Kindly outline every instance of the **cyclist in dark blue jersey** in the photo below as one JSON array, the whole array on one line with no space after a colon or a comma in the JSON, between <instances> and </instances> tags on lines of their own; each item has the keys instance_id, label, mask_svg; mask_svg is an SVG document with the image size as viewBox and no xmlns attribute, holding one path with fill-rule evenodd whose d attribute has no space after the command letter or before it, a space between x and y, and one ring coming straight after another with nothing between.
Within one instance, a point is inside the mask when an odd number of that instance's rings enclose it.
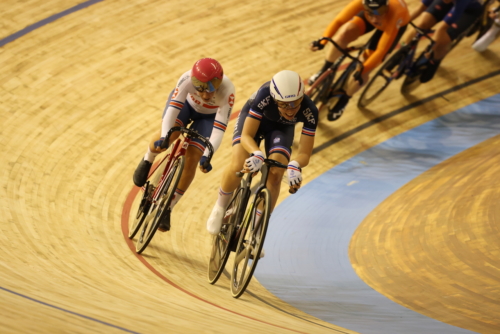
<instances>
[{"instance_id":1,"label":"cyclist in dark blue jersey","mask_svg":"<svg viewBox=\"0 0 500 334\"><path fill-rule=\"evenodd\" d=\"M304 95L304 85L299 75L292 71L285 70L274 75L271 81L262 85L257 92L252 95L241 111L234 129L232 155L231 161L226 167L222 180L218 199L207 222L207 229L210 233L215 235L219 233L225 211L233 192L241 182L235 173L243 170L247 172L258 172L262 166L265 156L288 166L287 173L290 187L299 189L302 181L301 169L309 164L313 148L316 129L318 122L318 109L308 96ZM273 209L279 194L284 169L278 168L271 168L267 186L271 193L272 201L271 206ZM293 138L296 123L303 123L301 135L297 152L291 160ZM266 155L260 150L259 145L264 138Z\"/></svg>"},{"instance_id":2,"label":"cyclist in dark blue jersey","mask_svg":"<svg viewBox=\"0 0 500 334\"><path fill-rule=\"evenodd\" d=\"M415 20L415 25L421 29L426 30L433 28L435 31L433 38L435 43L432 49L417 65L422 70L420 80L422 83L430 81L433 77L442 60L448 52L453 41L469 28L482 15L482 4L477 0L423 0L418 9L411 14L411 18ZM415 34L415 30L413 30L403 38L404 43L408 45Z\"/></svg>"}]
</instances>

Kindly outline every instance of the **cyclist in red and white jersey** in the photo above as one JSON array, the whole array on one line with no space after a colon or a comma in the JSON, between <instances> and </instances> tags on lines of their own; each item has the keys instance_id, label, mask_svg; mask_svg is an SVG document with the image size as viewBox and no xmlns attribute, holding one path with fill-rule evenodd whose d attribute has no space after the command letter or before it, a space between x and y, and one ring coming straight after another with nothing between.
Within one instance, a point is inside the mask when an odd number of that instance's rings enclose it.
<instances>
[{"instance_id":1,"label":"cyclist in red and white jersey","mask_svg":"<svg viewBox=\"0 0 500 334\"><path fill-rule=\"evenodd\" d=\"M202 58L195 63L192 69L184 73L179 79L175 88L170 94L164 110L161 131L155 134L151 140L146 153L134 173L133 180L136 186L141 187L146 183L150 170L156 156L162 151L160 147L169 130L175 126L189 127L209 139L215 151L219 148L235 101L235 88L228 77L224 75L222 67L219 62L211 58ZM159 231L166 231L170 230L170 212L182 197L194 178L197 166L205 174L213 168L209 164L206 169L202 167L208 156L208 150L199 139L193 139L187 149L185 167L171 203L167 211L168 218L160 224ZM171 135L170 144L179 136L178 132Z\"/></svg>"}]
</instances>

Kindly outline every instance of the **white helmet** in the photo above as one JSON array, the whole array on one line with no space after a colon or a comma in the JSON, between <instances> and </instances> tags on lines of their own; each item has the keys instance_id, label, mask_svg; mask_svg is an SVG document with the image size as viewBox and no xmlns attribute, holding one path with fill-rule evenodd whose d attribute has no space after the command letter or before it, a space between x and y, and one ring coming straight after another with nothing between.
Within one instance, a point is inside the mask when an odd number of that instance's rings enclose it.
<instances>
[{"instance_id":1,"label":"white helmet","mask_svg":"<svg viewBox=\"0 0 500 334\"><path fill-rule=\"evenodd\" d=\"M299 75L295 72L288 70L283 70L274 75L271 81L270 87L270 91L271 95L275 100L287 102L291 101L295 101L301 98L304 94L304 85Z\"/></svg>"}]
</instances>

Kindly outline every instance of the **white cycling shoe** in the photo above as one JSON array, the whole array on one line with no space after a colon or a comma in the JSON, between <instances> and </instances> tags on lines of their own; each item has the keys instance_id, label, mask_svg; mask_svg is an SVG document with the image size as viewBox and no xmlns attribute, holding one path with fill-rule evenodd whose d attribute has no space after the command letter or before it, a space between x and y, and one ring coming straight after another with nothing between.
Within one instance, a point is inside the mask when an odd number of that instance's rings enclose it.
<instances>
[{"instance_id":1,"label":"white cycling shoe","mask_svg":"<svg viewBox=\"0 0 500 334\"><path fill-rule=\"evenodd\" d=\"M207 230L210 234L215 235L217 235L220 231L224 217L225 209L216 203L214 206L212 211L207 221Z\"/></svg>"}]
</instances>

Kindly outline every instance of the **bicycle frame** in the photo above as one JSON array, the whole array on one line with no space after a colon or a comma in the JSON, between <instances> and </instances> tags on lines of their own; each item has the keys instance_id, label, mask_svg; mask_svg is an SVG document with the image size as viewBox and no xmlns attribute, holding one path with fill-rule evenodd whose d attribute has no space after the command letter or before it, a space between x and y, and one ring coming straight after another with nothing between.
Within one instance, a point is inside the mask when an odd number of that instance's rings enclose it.
<instances>
[{"instance_id":1,"label":"bicycle frame","mask_svg":"<svg viewBox=\"0 0 500 334\"><path fill-rule=\"evenodd\" d=\"M419 28L412 22L408 23L413 26L417 33L412 39L409 45L410 49L404 61L400 63L398 69L395 73L399 74L401 73L408 74L410 70L414 64L414 58L416 51L418 45L422 37L426 38L431 42L426 48L425 52L431 49L435 42L428 34L433 30L425 31Z\"/></svg>"},{"instance_id":2,"label":"bicycle frame","mask_svg":"<svg viewBox=\"0 0 500 334\"><path fill-rule=\"evenodd\" d=\"M205 138L199 135L195 131L180 127L173 127L168 133L161 146L161 148L166 148L168 145L171 136L173 132L180 131L179 137L175 141L172 146L171 153L165 156L162 161L158 164L153 172L159 167L164 160L168 158L167 164L165 167L159 182L153 193L152 198L152 204L151 208L158 202L162 193L167 180L167 176L171 170L174 161L181 156L186 155L187 149L189 145L192 140L191 136L195 136L203 140L207 146L210 152L209 157L212 158L214 150L210 142ZM182 135L187 133L187 136Z\"/></svg>"},{"instance_id":3,"label":"bicycle frame","mask_svg":"<svg viewBox=\"0 0 500 334\"><path fill-rule=\"evenodd\" d=\"M363 64L359 59L365 49L367 44L360 47L349 47L345 49L339 46L335 41L330 38L324 37L319 41L325 40L333 44L342 54L340 57L338 57L331 67L326 70L313 84L307 91L306 95L311 96L319 92L319 96L314 99L315 103L320 102L323 104L327 103L330 97L330 93L334 90L337 90L344 87L347 78L346 72L350 72L346 69L346 70L337 81L334 81L336 72L344 60L348 58L358 65L359 64L361 72L364 70ZM326 87L322 88L325 83L324 80L331 75L331 82L328 82L328 90ZM354 51L358 51L357 56L352 56L350 53ZM348 69L352 64L352 62L348 67Z\"/></svg>"},{"instance_id":4,"label":"bicycle frame","mask_svg":"<svg viewBox=\"0 0 500 334\"><path fill-rule=\"evenodd\" d=\"M167 164L165 167L157 187L155 189L152 196L152 204L155 205L160 198L160 194L161 194L166 183L167 177L173 165L173 162L179 157L186 154L186 151L191 139L187 137L182 137L184 138L179 138L174 142L172 150L170 154L164 157L162 161L158 165L155 169L159 167L164 160L168 158Z\"/></svg>"}]
</instances>

